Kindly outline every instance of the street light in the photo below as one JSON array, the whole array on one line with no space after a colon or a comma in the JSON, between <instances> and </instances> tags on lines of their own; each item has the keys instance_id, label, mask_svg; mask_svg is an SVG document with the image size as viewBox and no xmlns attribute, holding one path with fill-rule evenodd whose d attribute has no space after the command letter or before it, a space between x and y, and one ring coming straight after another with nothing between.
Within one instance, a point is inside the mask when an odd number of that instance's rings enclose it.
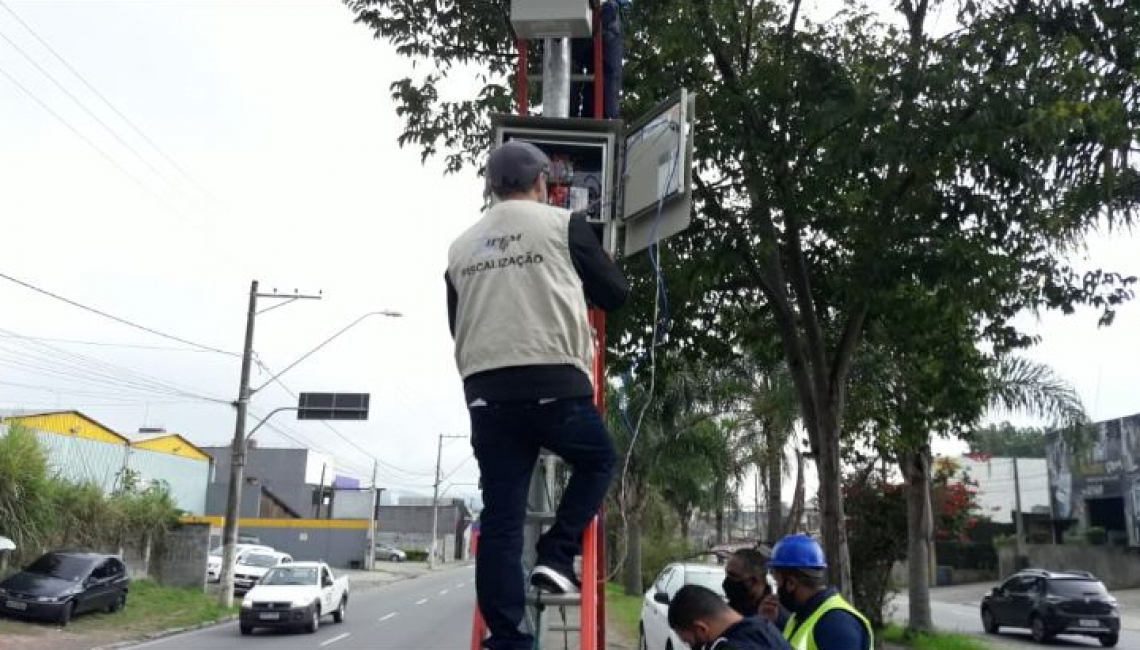
<instances>
[{"instance_id":1,"label":"street light","mask_svg":"<svg viewBox=\"0 0 1140 650\"><path fill-rule=\"evenodd\" d=\"M285 300L286 304L302 299L320 299L320 296L302 295L296 292L292 295L275 293L269 294L259 293L259 282L255 280L251 283L238 396L234 404L236 408L236 419L234 435L231 446L230 473L223 533L223 560L221 569L219 602L225 608L231 607L233 603L233 583L236 554L236 546L243 480L243 469L247 450L246 419L248 406L252 396L356 325L367 318L376 315L391 317L402 317L399 312L384 310L369 312L361 316L274 375L263 385L255 389L250 388L250 371L253 360L254 331L256 316L280 305L259 312L257 308L259 298ZM268 420L268 416L254 427L254 431Z\"/></svg>"},{"instance_id":2,"label":"street light","mask_svg":"<svg viewBox=\"0 0 1140 650\"><path fill-rule=\"evenodd\" d=\"M303 355L274 375L262 385L251 392L256 393L262 390L275 381L281 376L292 369L367 318L374 316L382 316L394 318L400 318L404 315L399 312L387 310L382 310L365 313Z\"/></svg>"}]
</instances>

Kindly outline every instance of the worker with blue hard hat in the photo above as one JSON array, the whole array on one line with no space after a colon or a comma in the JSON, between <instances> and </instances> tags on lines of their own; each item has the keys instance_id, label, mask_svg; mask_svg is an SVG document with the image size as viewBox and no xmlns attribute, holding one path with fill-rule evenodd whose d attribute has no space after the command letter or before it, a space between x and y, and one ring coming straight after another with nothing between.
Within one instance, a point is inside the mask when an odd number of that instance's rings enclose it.
<instances>
[{"instance_id":1,"label":"worker with blue hard hat","mask_svg":"<svg viewBox=\"0 0 1140 650\"><path fill-rule=\"evenodd\" d=\"M777 584L777 595L768 597L762 607L762 614L771 620L775 620L781 607L792 613L784 627L784 635L794 650L871 650L873 646L873 633L869 621L835 589L827 586L825 574L828 565L823 550L818 542L809 535L796 534L786 536L774 547L768 567Z\"/></svg>"}]
</instances>

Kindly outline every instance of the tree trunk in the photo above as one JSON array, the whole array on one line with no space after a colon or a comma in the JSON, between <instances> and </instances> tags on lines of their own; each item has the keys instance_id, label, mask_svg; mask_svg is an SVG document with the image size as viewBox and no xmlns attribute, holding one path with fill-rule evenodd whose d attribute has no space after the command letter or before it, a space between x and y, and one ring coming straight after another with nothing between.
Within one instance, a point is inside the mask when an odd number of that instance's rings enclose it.
<instances>
[{"instance_id":1,"label":"tree trunk","mask_svg":"<svg viewBox=\"0 0 1140 650\"><path fill-rule=\"evenodd\" d=\"M687 509L684 513L679 515L681 536L685 543L686 547L688 547L690 542L689 538L691 529L692 512Z\"/></svg>"},{"instance_id":2,"label":"tree trunk","mask_svg":"<svg viewBox=\"0 0 1140 650\"><path fill-rule=\"evenodd\" d=\"M930 594L930 568L932 541L932 518L930 510L930 460L928 447L920 451L903 453L899 462L906 481L908 546L908 586L909 608L908 629L914 631L930 631L933 627Z\"/></svg>"},{"instance_id":3,"label":"tree trunk","mask_svg":"<svg viewBox=\"0 0 1140 650\"><path fill-rule=\"evenodd\" d=\"M787 529L783 524L782 499L782 484L784 464L784 449L771 427L765 430L767 474L767 531L766 539L768 543L773 544L783 537Z\"/></svg>"},{"instance_id":4,"label":"tree trunk","mask_svg":"<svg viewBox=\"0 0 1140 650\"><path fill-rule=\"evenodd\" d=\"M806 497L805 474L805 464L804 455L797 450L796 454L797 460L797 471L793 499L788 516L782 527L783 531L789 534L801 531L805 506ZM777 537L773 542L779 541Z\"/></svg>"},{"instance_id":5,"label":"tree trunk","mask_svg":"<svg viewBox=\"0 0 1140 650\"><path fill-rule=\"evenodd\" d=\"M623 585L626 595L633 596L643 596L642 572L641 520L642 516L641 508L637 508L627 514L624 534L627 541L626 557L623 569Z\"/></svg>"},{"instance_id":6,"label":"tree trunk","mask_svg":"<svg viewBox=\"0 0 1140 650\"><path fill-rule=\"evenodd\" d=\"M761 474L758 467L755 468L754 489L754 504L753 508L754 522L754 528L755 532L754 537L757 542L763 540L763 530L761 510Z\"/></svg>"},{"instance_id":7,"label":"tree trunk","mask_svg":"<svg viewBox=\"0 0 1140 650\"><path fill-rule=\"evenodd\" d=\"M723 544L725 540L724 538L725 526L725 510L723 504L719 504L715 513L716 543L719 544Z\"/></svg>"},{"instance_id":8,"label":"tree trunk","mask_svg":"<svg viewBox=\"0 0 1140 650\"><path fill-rule=\"evenodd\" d=\"M837 415L834 411L837 405L830 398L823 410L828 411L820 423L818 453L816 460L820 483L819 498L824 551L829 565L828 577L831 585L836 588L850 601L852 597L850 563L847 538L845 510L842 495L840 435L840 427Z\"/></svg>"}]
</instances>

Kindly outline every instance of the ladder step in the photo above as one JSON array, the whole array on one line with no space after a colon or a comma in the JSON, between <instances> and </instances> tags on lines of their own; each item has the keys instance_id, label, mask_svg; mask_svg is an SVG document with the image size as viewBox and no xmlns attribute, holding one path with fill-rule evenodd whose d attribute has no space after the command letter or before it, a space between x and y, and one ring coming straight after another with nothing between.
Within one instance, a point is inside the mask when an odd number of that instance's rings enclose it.
<instances>
[{"instance_id":1,"label":"ladder step","mask_svg":"<svg viewBox=\"0 0 1140 650\"><path fill-rule=\"evenodd\" d=\"M552 512L528 512L526 516L526 522L532 524L553 524L556 520L556 514Z\"/></svg>"},{"instance_id":2,"label":"ladder step","mask_svg":"<svg viewBox=\"0 0 1140 650\"><path fill-rule=\"evenodd\" d=\"M553 632L581 632L581 627L577 625L551 625L548 627L548 631Z\"/></svg>"},{"instance_id":3,"label":"ladder step","mask_svg":"<svg viewBox=\"0 0 1140 650\"><path fill-rule=\"evenodd\" d=\"M581 602L581 594L555 594L539 591L527 593L526 600L527 604L549 606L580 606Z\"/></svg>"},{"instance_id":4,"label":"ladder step","mask_svg":"<svg viewBox=\"0 0 1140 650\"><path fill-rule=\"evenodd\" d=\"M594 74L589 74L574 73L569 75L571 82L590 82L594 81ZM529 83L534 84L538 83L539 84L543 82L542 72L540 70L539 72L533 73L528 77Z\"/></svg>"}]
</instances>

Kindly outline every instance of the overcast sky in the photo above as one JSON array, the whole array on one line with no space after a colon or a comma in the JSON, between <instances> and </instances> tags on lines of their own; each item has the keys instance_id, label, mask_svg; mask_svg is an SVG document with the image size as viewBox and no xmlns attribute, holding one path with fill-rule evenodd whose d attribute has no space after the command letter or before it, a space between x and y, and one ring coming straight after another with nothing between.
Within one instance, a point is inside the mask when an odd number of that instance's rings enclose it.
<instances>
[{"instance_id":1,"label":"overcast sky","mask_svg":"<svg viewBox=\"0 0 1140 650\"><path fill-rule=\"evenodd\" d=\"M386 308L404 313L404 319L369 318L282 378L292 390L370 392L373 410L368 423L301 424L285 413L257 434L263 445L311 446L334 457L341 473L367 478L378 458L380 486L429 493L438 433L466 435L468 426L446 324L442 275L448 242L478 215L481 187L473 171L445 178L436 159L421 166L418 151L398 148L399 123L386 86L410 66L370 34L339 1L100 1L2 0L146 136L140 136L0 5L0 272L136 323L227 352L241 351L249 280L260 279L264 290L323 292L323 300L294 303L259 317L255 350L266 366L279 370L361 314ZM161 425L202 445L225 444L234 429L231 406L238 383L238 360L138 331L0 279L0 407L77 408L123 432ZM1035 327L1045 340L1028 355L1048 363L1076 386L1096 419L1140 412L1135 390L1140 384L1140 311L1128 304L1111 330L1096 329L1095 314L1049 315ZM1093 238L1092 263L1140 275L1140 251L1134 238ZM455 440L444 447L443 464L454 494L470 493L477 474L467 441ZM284 390L272 384L253 399L257 414L294 402ZM36 66L55 77L67 92L57 87ZM269 377L258 368L255 387Z\"/></svg>"}]
</instances>

